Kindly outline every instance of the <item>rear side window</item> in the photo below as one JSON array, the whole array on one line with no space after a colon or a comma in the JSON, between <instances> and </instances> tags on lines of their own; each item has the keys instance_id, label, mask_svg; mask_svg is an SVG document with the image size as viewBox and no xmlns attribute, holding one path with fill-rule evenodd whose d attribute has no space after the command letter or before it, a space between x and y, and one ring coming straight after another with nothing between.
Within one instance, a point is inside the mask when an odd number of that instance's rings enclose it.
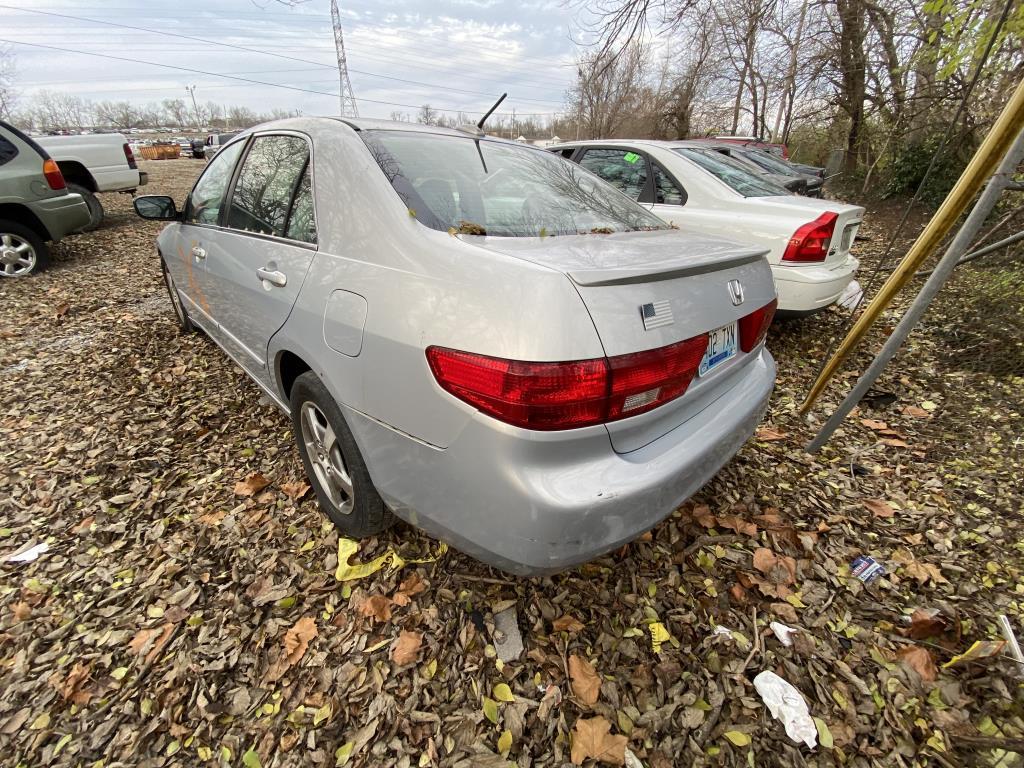
<instances>
[{"instance_id":1,"label":"rear side window","mask_svg":"<svg viewBox=\"0 0 1024 768\"><path fill-rule=\"evenodd\" d=\"M12 143L2 136L0 136L0 166L1 166L13 159L18 153L17 147Z\"/></svg>"},{"instance_id":2,"label":"rear side window","mask_svg":"<svg viewBox=\"0 0 1024 768\"><path fill-rule=\"evenodd\" d=\"M684 190L656 163L652 163L653 174L655 185L655 203L667 205L681 205L685 204L687 196Z\"/></svg>"},{"instance_id":3,"label":"rear side window","mask_svg":"<svg viewBox=\"0 0 1024 768\"><path fill-rule=\"evenodd\" d=\"M789 191L766 180L750 172L747 168L736 161L714 150L685 147L675 147L674 151L691 161L742 196L751 197L790 195Z\"/></svg>"},{"instance_id":4,"label":"rear side window","mask_svg":"<svg viewBox=\"0 0 1024 768\"><path fill-rule=\"evenodd\" d=\"M241 141L222 149L212 160L196 184L189 198L184 219L185 223L208 224L215 225L219 223L220 215L227 187L235 167L236 162L245 142Z\"/></svg>"},{"instance_id":5,"label":"rear side window","mask_svg":"<svg viewBox=\"0 0 1024 768\"><path fill-rule=\"evenodd\" d=\"M261 136L254 139L251 148L242 164L232 197L227 223L228 227L256 233L281 237L285 236L288 215L309 158L308 144L303 138L292 136Z\"/></svg>"},{"instance_id":6,"label":"rear side window","mask_svg":"<svg viewBox=\"0 0 1024 768\"><path fill-rule=\"evenodd\" d=\"M580 165L607 181L634 200L638 199L645 189L647 182L647 163L642 155L627 150L617 149L592 149L586 151L580 161Z\"/></svg>"},{"instance_id":7,"label":"rear side window","mask_svg":"<svg viewBox=\"0 0 1024 768\"><path fill-rule=\"evenodd\" d=\"M293 240L316 244L317 238L309 167L308 162L295 195L288 221L286 232L286 237Z\"/></svg>"}]
</instances>

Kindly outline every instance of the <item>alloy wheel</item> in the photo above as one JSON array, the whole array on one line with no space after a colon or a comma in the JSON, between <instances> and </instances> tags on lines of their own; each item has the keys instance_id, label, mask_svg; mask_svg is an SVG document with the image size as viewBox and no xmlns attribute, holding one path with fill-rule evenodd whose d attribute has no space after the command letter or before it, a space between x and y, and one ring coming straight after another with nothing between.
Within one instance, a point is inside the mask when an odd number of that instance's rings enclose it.
<instances>
[{"instance_id":1,"label":"alloy wheel","mask_svg":"<svg viewBox=\"0 0 1024 768\"><path fill-rule=\"evenodd\" d=\"M354 500L354 490L352 480L341 451L341 447L334 430L321 410L315 403L307 401L301 405L300 419L303 442L312 468L317 480L335 508L342 514L347 515L352 513Z\"/></svg>"},{"instance_id":2,"label":"alloy wheel","mask_svg":"<svg viewBox=\"0 0 1024 768\"><path fill-rule=\"evenodd\" d=\"M36 267L37 257L35 249L27 240L16 234L5 232L0 234L0 276L9 277L20 277L28 274Z\"/></svg>"}]
</instances>

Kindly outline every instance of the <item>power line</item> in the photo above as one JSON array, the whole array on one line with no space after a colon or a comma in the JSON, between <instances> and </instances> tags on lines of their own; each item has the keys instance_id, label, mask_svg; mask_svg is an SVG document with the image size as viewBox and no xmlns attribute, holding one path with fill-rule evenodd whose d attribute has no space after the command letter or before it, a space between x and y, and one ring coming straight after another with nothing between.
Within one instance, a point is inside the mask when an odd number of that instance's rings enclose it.
<instances>
[{"instance_id":1,"label":"power line","mask_svg":"<svg viewBox=\"0 0 1024 768\"><path fill-rule=\"evenodd\" d=\"M0 8L74 20L177 38L263 55L314 65L318 67L334 69L332 65L311 60L214 40L188 35L115 22L34 9L20 8L0 3ZM431 87L442 88L449 91L459 90L438 84L405 79L361 70L351 69L350 71L369 76ZM523 99L537 103L561 103L549 100L537 99ZM473 95L493 95L488 93L464 91ZM124 50L124 46L118 46L118 50Z\"/></svg>"},{"instance_id":2,"label":"power line","mask_svg":"<svg viewBox=\"0 0 1024 768\"><path fill-rule=\"evenodd\" d=\"M336 98L338 98L338 93L286 85L208 71L113 55L72 49L36 43L0 38L0 42L68 53L84 55L158 67L197 74L229 79L242 82ZM372 99L361 98L356 101L407 108L418 109L423 105L404 104ZM436 111L453 113L482 114L482 111L455 108L435 107L431 106ZM518 113L527 116L554 116L561 112L535 112L533 113Z\"/></svg>"}]
</instances>

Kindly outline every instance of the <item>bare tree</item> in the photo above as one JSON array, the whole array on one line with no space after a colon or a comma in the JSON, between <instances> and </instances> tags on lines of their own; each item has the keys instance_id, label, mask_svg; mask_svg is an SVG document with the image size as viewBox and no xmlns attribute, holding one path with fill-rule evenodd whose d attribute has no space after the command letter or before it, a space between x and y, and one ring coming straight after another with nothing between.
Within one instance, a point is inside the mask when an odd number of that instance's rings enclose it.
<instances>
[{"instance_id":1,"label":"bare tree","mask_svg":"<svg viewBox=\"0 0 1024 768\"><path fill-rule=\"evenodd\" d=\"M35 93L32 109L33 120L40 129L46 132L63 131L78 131L91 124L91 105L86 101L72 94L42 90Z\"/></svg>"},{"instance_id":2,"label":"bare tree","mask_svg":"<svg viewBox=\"0 0 1024 768\"><path fill-rule=\"evenodd\" d=\"M146 122L146 116L141 109L126 100L118 101L111 101L107 100L95 103L95 113L97 122L103 125L120 130L126 130L142 127Z\"/></svg>"},{"instance_id":3,"label":"bare tree","mask_svg":"<svg viewBox=\"0 0 1024 768\"><path fill-rule=\"evenodd\" d=\"M188 104L182 99L164 99L162 103L162 107L168 123L176 127L181 128L187 126L191 123L193 115Z\"/></svg>"},{"instance_id":4,"label":"bare tree","mask_svg":"<svg viewBox=\"0 0 1024 768\"><path fill-rule=\"evenodd\" d=\"M15 105L16 95L14 90L15 64L14 52L7 45L0 45L0 119L10 120Z\"/></svg>"},{"instance_id":5,"label":"bare tree","mask_svg":"<svg viewBox=\"0 0 1024 768\"><path fill-rule=\"evenodd\" d=\"M585 53L577 62L578 76L576 84L570 91L569 100L584 138L612 138L633 112L643 89L647 66L647 53L641 45L634 43L627 46L618 56L596 52Z\"/></svg>"},{"instance_id":6,"label":"bare tree","mask_svg":"<svg viewBox=\"0 0 1024 768\"><path fill-rule=\"evenodd\" d=\"M416 119L416 122L427 125L435 125L439 124L441 117L440 113L432 108L428 103L421 106L421 107Z\"/></svg>"}]
</instances>

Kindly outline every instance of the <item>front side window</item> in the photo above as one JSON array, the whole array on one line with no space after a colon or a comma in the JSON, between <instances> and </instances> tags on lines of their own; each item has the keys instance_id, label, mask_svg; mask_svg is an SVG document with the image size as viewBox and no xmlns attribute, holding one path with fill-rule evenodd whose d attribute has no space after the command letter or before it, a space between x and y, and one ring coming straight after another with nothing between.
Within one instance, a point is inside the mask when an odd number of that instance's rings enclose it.
<instances>
[{"instance_id":1,"label":"front side window","mask_svg":"<svg viewBox=\"0 0 1024 768\"><path fill-rule=\"evenodd\" d=\"M686 200L686 194L660 166L656 163L652 163L653 172L653 176L655 184L655 203L667 205L683 205Z\"/></svg>"},{"instance_id":2,"label":"front side window","mask_svg":"<svg viewBox=\"0 0 1024 768\"><path fill-rule=\"evenodd\" d=\"M437 230L480 235L522 237L663 229L668 226L640 206L612 190L577 165L539 149L482 138L402 131L370 131L359 132L377 163L411 213L421 223Z\"/></svg>"},{"instance_id":3,"label":"front side window","mask_svg":"<svg viewBox=\"0 0 1024 768\"><path fill-rule=\"evenodd\" d=\"M230 228L280 237L284 236L291 204L309 157L308 145L304 138L293 136L259 136L254 139L251 147L242 164L232 197L227 223Z\"/></svg>"},{"instance_id":4,"label":"front side window","mask_svg":"<svg viewBox=\"0 0 1024 768\"><path fill-rule=\"evenodd\" d=\"M739 194L745 197L755 197L789 195L789 191L766 180L752 173L739 163L716 151L689 147L674 147L674 151L697 165Z\"/></svg>"},{"instance_id":5,"label":"front side window","mask_svg":"<svg viewBox=\"0 0 1024 768\"><path fill-rule=\"evenodd\" d=\"M647 181L647 166L645 158L640 154L622 149L590 149L583 154L580 164L617 188L636 201L644 191Z\"/></svg>"},{"instance_id":6,"label":"front side window","mask_svg":"<svg viewBox=\"0 0 1024 768\"><path fill-rule=\"evenodd\" d=\"M185 223L206 224L216 225L219 221L220 214L226 191L236 163L245 142L240 141L225 148L213 158L196 184L189 198L184 219Z\"/></svg>"}]
</instances>

